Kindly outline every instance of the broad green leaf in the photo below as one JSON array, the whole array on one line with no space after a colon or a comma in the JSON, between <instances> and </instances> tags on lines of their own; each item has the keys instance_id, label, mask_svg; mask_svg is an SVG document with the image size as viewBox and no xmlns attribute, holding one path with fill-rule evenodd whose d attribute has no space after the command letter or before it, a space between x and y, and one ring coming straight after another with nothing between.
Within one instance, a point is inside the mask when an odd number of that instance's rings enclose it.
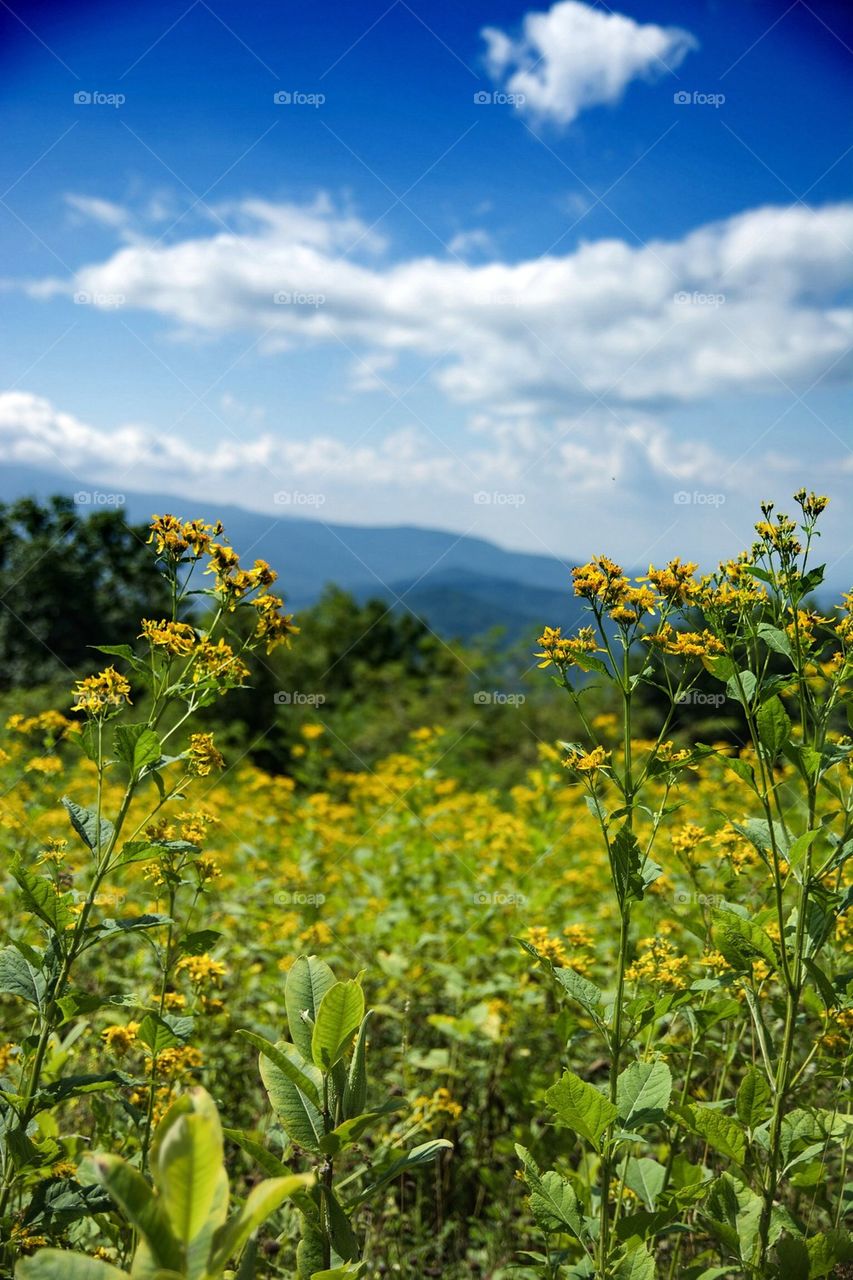
<instances>
[{"instance_id":1,"label":"broad green leaf","mask_svg":"<svg viewBox=\"0 0 853 1280\"><path fill-rule=\"evenodd\" d=\"M53 1249L40 1249L34 1256L18 1260L15 1272L16 1280L128 1280L127 1273L103 1261L65 1250Z\"/></svg>"},{"instance_id":2,"label":"broad green leaf","mask_svg":"<svg viewBox=\"0 0 853 1280\"><path fill-rule=\"evenodd\" d=\"M15 858L11 865L11 872L18 884L27 907L58 934L64 933L75 918L72 908L72 896L68 893L57 893L53 881L45 876L35 874L24 865L20 858Z\"/></svg>"},{"instance_id":3,"label":"broad green leaf","mask_svg":"<svg viewBox=\"0 0 853 1280\"><path fill-rule=\"evenodd\" d=\"M258 1034L242 1029L237 1033L252 1045L290 1079L293 1084L298 1087L317 1108L321 1107L319 1088L319 1081L298 1065L296 1055L292 1052L296 1047L282 1042L274 1045Z\"/></svg>"},{"instance_id":4,"label":"broad green leaf","mask_svg":"<svg viewBox=\"0 0 853 1280\"><path fill-rule=\"evenodd\" d=\"M356 1277L361 1276L366 1263L362 1262L347 1262L343 1266L325 1270L312 1272L311 1280L352 1280Z\"/></svg>"},{"instance_id":5,"label":"broad green leaf","mask_svg":"<svg viewBox=\"0 0 853 1280\"><path fill-rule=\"evenodd\" d=\"M311 1060L312 1026L320 1003L327 990L334 985L335 979L331 968L317 956L302 955L298 957L288 972L285 987L285 1005L291 1039L305 1059Z\"/></svg>"},{"instance_id":6,"label":"broad green leaf","mask_svg":"<svg viewBox=\"0 0 853 1280\"><path fill-rule=\"evenodd\" d=\"M773 971L777 966L777 957L773 942L765 931L753 921L745 918L728 909L720 908L712 910L712 935L715 946L734 969L740 971L749 970L755 959L764 959Z\"/></svg>"},{"instance_id":7,"label":"broad green leaf","mask_svg":"<svg viewBox=\"0 0 853 1280\"><path fill-rule=\"evenodd\" d=\"M528 1150L517 1143L515 1149L523 1164L525 1181L529 1190L531 1210L540 1229L547 1233L569 1231L579 1239L584 1239L584 1229L576 1195L570 1183L554 1171L541 1173Z\"/></svg>"},{"instance_id":8,"label":"broad green leaf","mask_svg":"<svg viewBox=\"0 0 853 1280\"><path fill-rule=\"evenodd\" d=\"M656 1160L645 1157L639 1158L629 1157L625 1167L625 1185L634 1192L650 1211L654 1209L658 1197L666 1180L666 1168Z\"/></svg>"},{"instance_id":9,"label":"broad green leaf","mask_svg":"<svg viewBox=\"0 0 853 1280\"><path fill-rule=\"evenodd\" d=\"M67 796L63 796L60 801L68 813L72 826L80 838L92 851L103 852L108 846L114 834L113 824L107 819L102 817L99 826L97 813L79 805Z\"/></svg>"},{"instance_id":10,"label":"broad green leaf","mask_svg":"<svg viewBox=\"0 0 853 1280\"><path fill-rule=\"evenodd\" d=\"M790 738L791 734L791 722L779 697L774 694L759 707L756 717L756 722L760 741L771 761L775 761Z\"/></svg>"},{"instance_id":11,"label":"broad green leaf","mask_svg":"<svg viewBox=\"0 0 853 1280\"><path fill-rule=\"evenodd\" d=\"M145 724L123 724L117 726L114 732L113 744L116 757L127 767L132 777L136 778L143 769L160 759L162 752L160 740L157 734Z\"/></svg>"},{"instance_id":12,"label":"broad green leaf","mask_svg":"<svg viewBox=\"0 0 853 1280\"><path fill-rule=\"evenodd\" d=\"M618 1260L613 1272L614 1280L655 1280L656 1272L655 1261L646 1244L641 1240L635 1240L629 1245Z\"/></svg>"},{"instance_id":13,"label":"broad green leaf","mask_svg":"<svg viewBox=\"0 0 853 1280\"><path fill-rule=\"evenodd\" d=\"M178 1256L180 1247L173 1231L163 1203L139 1172L119 1157L110 1155L97 1156L94 1161L99 1181L106 1188L129 1222L145 1239L154 1260L161 1268L173 1266Z\"/></svg>"},{"instance_id":14,"label":"broad green leaf","mask_svg":"<svg viewBox=\"0 0 853 1280\"><path fill-rule=\"evenodd\" d=\"M620 1075L617 1082L617 1105L619 1122L627 1129L664 1119L670 1100L672 1085L671 1072L665 1062L660 1060L652 1062L634 1061Z\"/></svg>"},{"instance_id":15,"label":"broad green leaf","mask_svg":"<svg viewBox=\"0 0 853 1280\"><path fill-rule=\"evenodd\" d=\"M559 1081L546 1092L545 1101L560 1122L590 1142L598 1149L600 1137L618 1115L617 1108L594 1086L584 1081L578 1076L566 1070Z\"/></svg>"},{"instance_id":16,"label":"broad green leaf","mask_svg":"<svg viewBox=\"0 0 853 1280\"><path fill-rule=\"evenodd\" d=\"M679 1109L678 1115L690 1130L702 1138L719 1153L739 1164L743 1163L746 1151L746 1139L743 1129L737 1120L709 1107L690 1103Z\"/></svg>"},{"instance_id":17,"label":"broad green leaf","mask_svg":"<svg viewBox=\"0 0 853 1280\"><path fill-rule=\"evenodd\" d=\"M728 697L749 709L753 701L757 683L755 675L750 670L743 670L727 679L726 689Z\"/></svg>"},{"instance_id":18,"label":"broad green leaf","mask_svg":"<svg viewBox=\"0 0 853 1280\"><path fill-rule=\"evenodd\" d=\"M319 1143L325 1132L322 1114L319 1109L279 1067L266 1056L262 1054L259 1064L261 1078L275 1113L289 1139L308 1150L316 1152L320 1150ZM301 1074L313 1068L294 1046L278 1045L279 1049L294 1061Z\"/></svg>"},{"instance_id":19,"label":"broad green leaf","mask_svg":"<svg viewBox=\"0 0 853 1280\"><path fill-rule=\"evenodd\" d=\"M139 1042L149 1049L152 1057L156 1057L166 1049L177 1047L183 1043L183 1038L175 1032L172 1025L159 1015L148 1011L140 1023L136 1037Z\"/></svg>"},{"instance_id":20,"label":"broad green leaf","mask_svg":"<svg viewBox=\"0 0 853 1280\"><path fill-rule=\"evenodd\" d=\"M348 1050L364 1016L365 1001L362 987L355 979L344 982L337 982L326 991L318 1007L312 1035L312 1058L315 1065L325 1072L329 1072Z\"/></svg>"},{"instance_id":21,"label":"broad green leaf","mask_svg":"<svg viewBox=\"0 0 853 1280\"><path fill-rule=\"evenodd\" d=\"M762 1207L762 1199L738 1178L725 1171L711 1186L704 1208L704 1213L715 1234L748 1265L753 1261Z\"/></svg>"},{"instance_id":22,"label":"broad green leaf","mask_svg":"<svg viewBox=\"0 0 853 1280\"><path fill-rule=\"evenodd\" d=\"M768 647L792 660L794 656L792 645L786 632L767 623L761 623L758 628L758 634Z\"/></svg>"},{"instance_id":23,"label":"broad green leaf","mask_svg":"<svg viewBox=\"0 0 853 1280\"><path fill-rule=\"evenodd\" d=\"M224 1226L219 1229L214 1236L211 1269L214 1275L224 1269L229 1260L239 1256L250 1235L272 1215L284 1201L299 1191L309 1188L314 1182L314 1175L304 1174L266 1180L253 1188L238 1213Z\"/></svg>"},{"instance_id":24,"label":"broad green leaf","mask_svg":"<svg viewBox=\"0 0 853 1280\"><path fill-rule=\"evenodd\" d=\"M199 1236L218 1204L224 1167L222 1130L215 1104L205 1090L197 1088L181 1096L172 1106L158 1127L151 1152L151 1165L155 1183L162 1197L174 1232L184 1245L188 1245Z\"/></svg>"},{"instance_id":25,"label":"broad green leaf","mask_svg":"<svg viewBox=\"0 0 853 1280\"><path fill-rule=\"evenodd\" d=\"M37 968L14 946L8 946L0 950L0 992L17 996L32 1004L37 1008L41 1007L45 995L46 985L43 973Z\"/></svg>"},{"instance_id":26,"label":"broad green leaf","mask_svg":"<svg viewBox=\"0 0 853 1280\"><path fill-rule=\"evenodd\" d=\"M741 1123L751 1130L768 1118L770 1110L771 1090L764 1073L752 1065L745 1074L736 1096L736 1114Z\"/></svg>"}]
</instances>

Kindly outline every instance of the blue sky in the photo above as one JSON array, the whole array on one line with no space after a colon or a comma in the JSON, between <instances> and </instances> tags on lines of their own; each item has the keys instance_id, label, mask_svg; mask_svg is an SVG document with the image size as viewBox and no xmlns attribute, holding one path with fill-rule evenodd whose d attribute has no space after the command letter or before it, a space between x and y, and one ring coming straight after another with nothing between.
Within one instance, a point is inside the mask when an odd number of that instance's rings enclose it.
<instances>
[{"instance_id":1,"label":"blue sky","mask_svg":"<svg viewBox=\"0 0 853 1280\"><path fill-rule=\"evenodd\" d=\"M850 389L853 339L853 16L834 3L579 3L319 3L306 7L199 0L168 5L18 4L0 11L5 138L0 177L6 339L0 351L0 459L67 473L69 487L148 488L355 523L419 523L492 537L509 546L578 557L601 547L633 560L682 551L707 558L744 542L758 496L786 496L802 481L833 493L830 555L847 556L853 483Z\"/></svg>"}]
</instances>

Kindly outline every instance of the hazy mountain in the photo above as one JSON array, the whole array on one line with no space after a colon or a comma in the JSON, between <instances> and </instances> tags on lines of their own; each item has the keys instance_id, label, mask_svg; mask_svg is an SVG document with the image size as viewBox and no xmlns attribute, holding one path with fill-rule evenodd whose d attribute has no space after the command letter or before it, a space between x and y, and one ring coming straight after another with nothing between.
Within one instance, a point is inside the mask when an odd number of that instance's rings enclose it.
<instances>
[{"instance_id":1,"label":"hazy mountain","mask_svg":"<svg viewBox=\"0 0 853 1280\"><path fill-rule=\"evenodd\" d=\"M469 639L499 626L505 628L508 641L527 637L533 642L545 624L571 626L580 614L571 590L569 564L550 557L510 551L486 540L444 531L408 526L370 527L342 525L285 513L267 516L236 506L216 505L159 493L126 493L125 511L130 522L146 522L154 512L223 520L230 540L246 559L265 558L279 573L289 606L297 610L314 602L326 584L333 583L353 593L360 600L375 596L422 616L442 635ZM4 465L0 470L0 501L10 501L23 496L45 498L56 493L75 493L67 478L34 468ZM90 495L109 492L107 487L84 491ZM92 500L80 509L96 509Z\"/></svg>"}]
</instances>

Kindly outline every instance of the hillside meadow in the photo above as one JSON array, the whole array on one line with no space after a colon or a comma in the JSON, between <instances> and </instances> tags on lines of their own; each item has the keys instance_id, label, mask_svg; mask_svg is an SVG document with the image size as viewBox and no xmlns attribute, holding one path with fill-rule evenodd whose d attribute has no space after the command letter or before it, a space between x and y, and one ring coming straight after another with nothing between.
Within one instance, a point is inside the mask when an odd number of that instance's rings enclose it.
<instances>
[{"instance_id":1,"label":"hillside meadow","mask_svg":"<svg viewBox=\"0 0 853 1280\"><path fill-rule=\"evenodd\" d=\"M847 717L853 661L850 600L817 609L816 537L825 499L800 492L793 519L764 507L751 549L707 577L677 559L634 580L604 555L577 569L565 589L586 608L586 623L571 635L545 626L535 656L575 738L539 741L534 758L494 779L452 765L459 733L435 714L361 767L346 767L322 707L301 710L284 769L227 739L228 702L250 681L252 660L304 642L263 561L246 568L218 526L155 516L148 549L165 584L165 610L107 649L61 704L8 711L0 740L4 864L0 1074L0 1274L26 1280L201 1280L226 1275L334 1280L354 1276L722 1280L726 1277L841 1277L850 1273L849 1074L853 1032L849 856L853 842L853 787ZM712 711L726 703L733 730L715 738ZM186 608L198 589L206 612Z\"/></svg>"}]
</instances>

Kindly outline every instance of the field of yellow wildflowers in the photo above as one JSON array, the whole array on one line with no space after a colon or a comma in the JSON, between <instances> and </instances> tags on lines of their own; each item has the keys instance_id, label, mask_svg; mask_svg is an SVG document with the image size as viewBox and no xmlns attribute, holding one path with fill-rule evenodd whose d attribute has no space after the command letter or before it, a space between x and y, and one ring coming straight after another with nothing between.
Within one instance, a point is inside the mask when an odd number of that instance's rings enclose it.
<instances>
[{"instance_id":1,"label":"field of yellow wildflowers","mask_svg":"<svg viewBox=\"0 0 853 1280\"><path fill-rule=\"evenodd\" d=\"M765 509L752 550L708 579L677 561L637 582L604 557L575 572L575 592L590 605L590 625L571 638L545 629L539 658L568 696L584 740L541 745L537 764L511 790L469 789L442 771L445 730L433 723L412 734L409 748L357 773L334 766L322 717L303 726L300 754L312 786L224 755L193 715L247 679L251 652L298 636L263 564L245 571L217 528L156 518L153 550L172 589L173 618L143 621L139 639L110 649L104 672L78 682L73 707L9 717L0 740L4 852L0 1073L0 1273L30 1280L223 1275L286 1277L597 1277L625 1280L840 1276L853 1257L845 1222L850 1206L851 927L847 912L853 807L846 711L853 660L849 609L817 614L810 599L821 583L809 559L823 500L799 494L800 524ZM742 712L742 741L699 742L673 725L700 681L711 677ZM647 738L636 734L636 703L645 684L662 695L659 722ZM193 572L212 610L203 625L182 611ZM595 682L615 687L617 711L602 709ZM252 613L238 643L228 627L237 611Z\"/></svg>"}]
</instances>

